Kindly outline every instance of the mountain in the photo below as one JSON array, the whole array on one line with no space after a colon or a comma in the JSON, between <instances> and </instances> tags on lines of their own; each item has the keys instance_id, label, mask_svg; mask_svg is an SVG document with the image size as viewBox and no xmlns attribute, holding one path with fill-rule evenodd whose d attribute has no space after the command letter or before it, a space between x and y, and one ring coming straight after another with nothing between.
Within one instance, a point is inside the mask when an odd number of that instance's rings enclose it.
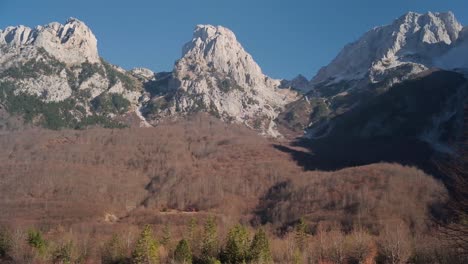
<instances>
[{"instance_id":1,"label":"mountain","mask_svg":"<svg viewBox=\"0 0 468 264\"><path fill-rule=\"evenodd\" d=\"M331 63L319 71L309 84L310 90L301 99L287 105L285 111L276 119L282 133L297 136L306 130L306 135L314 144L315 151L319 148L325 149L339 142L370 144L369 142L391 142L396 145L405 142L425 142L435 151L448 153L452 152L449 144L460 137L460 123L463 123L463 106L468 94L467 79L461 74L466 73L466 58L468 50L468 34L451 12L419 14L410 12L395 20L392 24L372 29L355 42L347 45L343 49Z\"/></svg>"},{"instance_id":2,"label":"mountain","mask_svg":"<svg viewBox=\"0 0 468 264\"><path fill-rule=\"evenodd\" d=\"M75 18L70 18L65 24L53 23L32 29L24 26L10 27L0 31L0 78L1 104L12 115L19 115L26 121L33 124L55 129L64 128L77 128L95 125L110 127L121 126L121 122L114 118L135 110L142 90L142 86L137 79L133 77L121 68L110 64L99 57L96 38L87 25ZM5 123L4 128L9 126Z\"/></svg>"},{"instance_id":3,"label":"mountain","mask_svg":"<svg viewBox=\"0 0 468 264\"><path fill-rule=\"evenodd\" d=\"M279 136L273 121L285 105L296 99L296 92L286 89L280 88L281 81L270 78L262 73L261 69L237 40L233 32L221 26L201 25L197 26L193 34L193 39L184 46L182 58L176 62L174 69L171 73L156 73L146 68L138 68L128 71L108 63L99 56L96 37L86 24L74 18L70 18L65 24L53 23L32 29L24 26L9 27L0 32L0 82L3 93L2 103L10 114L23 116L25 120L35 124L57 129L64 127L75 128L93 125L116 126L133 124L143 126L154 125L165 119L201 112L207 112L225 121L242 123L258 131L273 136ZM26 100L33 102L25 105Z\"/></svg>"},{"instance_id":4,"label":"mountain","mask_svg":"<svg viewBox=\"0 0 468 264\"><path fill-rule=\"evenodd\" d=\"M392 24L375 28L366 33L357 41L347 45L343 49L331 63L320 70L312 80L313 86L324 82L335 83L344 80L354 80L367 78L372 82L379 82L395 69L404 69L406 76L417 73L434 66L434 59L448 51L457 40L463 27L456 19L453 13L433 13L421 14L410 12L395 20Z\"/></svg>"},{"instance_id":5,"label":"mountain","mask_svg":"<svg viewBox=\"0 0 468 264\"><path fill-rule=\"evenodd\" d=\"M450 69L456 69L464 71L466 74L468 67L468 61L467 57L468 51L468 27L464 27L462 31L460 32L459 37L455 43L454 43L452 48L446 53L440 57L436 59L435 63L438 67Z\"/></svg>"},{"instance_id":6,"label":"mountain","mask_svg":"<svg viewBox=\"0 0 468 264\"><path fill-rule=\"evenodd\" d=\"M33 29L24 26L8 27L4 30L0 32L0 44L2 47L1 65L12 61L10 60L16 56L27 55L35 55L34 51L41 48L50 55L54 57L58 60L69 65L78 65L85 62L94 63L100 62L100 58L98 54L97 45L97 39L89 28L82 22L74 18L69 18L65 24L61 24L56 22L43 26L39 26Z\"/></svg>"},{"instance_id":7,"label":"mountain","mask_svg":"<svg viewBox=\"0 0 468 264\"><path fill-rule=\"evenodd\" d=\"M290 88L303 93L308 91L310 88L309 80L307 80L307 78L300 74L291 80L282 80L281 83L281 87L284 88Z\"/></svg>"},{"instance_id":8,"label":"mountain","mask_svg":"<svg viewBox=\"0 0 468 264\"><path fill-rule=\"evenodd\" d=\"M233 32L221 26L198 25L195 29L192 40L184 45L181 59L176 62L171 79L164 84L163 92L151 100L148 106L146 116L154 123L167 116L184 115L195 112L207 112L223 120L241 123L270 135L276 136L275 125L273 121L282 109L284 105L296 99L296 93L287 89L280 89L280 80L273 79L263 74L261 69L258 65L237 40Z\"/></svg>"},{"instance_id":9,"label":"mountain","mask_svg":"<svg viewBox=\"0 0 468 264\"><path fill-rule=\"evenodd\" d=\"M243 48L232 31L221 26L203 25L196 26L191 40L183 46L182 55L171 72L154 72L145 68L138 68L128 71L108 63L99 56L96 38L89 27L79 19L71 18L63 24L55 22L32 29L24 26L10 27L0 31L0 91L1 129L19 129L18 116L29 125L38 125L53 129L98 126L111 127L156 125L165 120L182 117L200 112L206 112L226 122L241 123L263 134L276 137L282 135L295 137L307 131L309 138L315 138L324 127L335 127L334 121L345 117L355 109L372 101L392 90L395 85L433 73L435 68L466 73L467 64L464 58L468 48L468 30L463 28L451 12L419 14L410 12L395 20L392 24L372 29L355 42L347 45L329 65L321 69L310 82L302 74L291 80L276 80L265 75L249 53ZM459 86L452 92L464 95L463 87ZM452 97L448 96L439 100L448 100ZM406 100L403 92L400 100ZM452 87L448 79L446 84Z\"/></svg>"}]
</instances>

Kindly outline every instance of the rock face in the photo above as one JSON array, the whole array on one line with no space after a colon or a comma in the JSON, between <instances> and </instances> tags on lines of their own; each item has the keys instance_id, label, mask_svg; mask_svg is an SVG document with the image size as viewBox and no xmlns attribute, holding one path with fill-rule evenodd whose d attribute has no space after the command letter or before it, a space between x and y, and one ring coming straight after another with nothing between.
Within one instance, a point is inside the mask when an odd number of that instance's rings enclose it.
<instances>
[{"instance_id":1,"label":"rock face","mask_svg":"<svg viewBox=\"0 0 468 264\"><path fill-rule=\"evenodd\" d=\"M0 31L0 106L10 117L22 116L33 124L41 124L51 128L78 128L96 125L116 127L115 121L126 120L130 123L145 126L154 125L167 118L174 118L198 112L206 112L224 121L241 123L264 134L278 137L281 130L283 134L297 135L306 130L310 138L321 137L339 124L340 116L347 117L362 105L368 105L390 91L397 84L418 76L434 67L467 72L468 29L463 29L452 13L408 13L386 26L375 28L354 43L347 45L329 65L325 67L309 82L304 76L300 75L292 80L275 80L265 75L250 54L246 52L232 31L221 26L201 25L196 26L192 40L183 46L181 59L176 62L173 71L156 73L148 69L138 68L128 71L108 63L99 57L96 38L88 27L81 21L71 18L65 24L53 23L32 29L24 26L10 27ZM444 129L429 129L421 138L431 142L437 142ZM433 117L442 128L453 109L449 108L444 113ZM407 98L406 89L401 89L401 98ZM452 94L447 94L446 101L453 98ZM457 86L452 84L453 91L459 91ZM453 76L448 73L437 76ZM301 98L296 91L304 94Z\"/></svg>"},{"instance_id":2,"label":"rock face","mask_svg":"<svg viewBox=\"0 0 468 264\"><path fill-rule=\"evenodd\" d=\"M136 77L140 79L149 81L150 80L155 80L157 74L149 69L145 68L138 67L140 68L135 68L130 71L131 74Z\"/></svg>"},{"instance_id":3,"label":"rock face","mask_svg":"<svg viewBox=\"0 0 468 264\"><path fill-rule=\"evenodd\" d=\"M452 12L419 14L410 12L395 20L392 24L372 29L355 42L345 46L331 63L320 70L310 83L311 89L303 99L288 105L286 111L280 115L279 123L291 129L306 129L306 136L314 142L322 142L323 149L340 141L347 142L387 141L398 144L410 139L414 142L425 142L438 152L450 152L447 142L458 137L464 101L468 95L466 81L462 75L450 71L466 71L468 48L468 33L456 19ZM436 68L449 71L440 71Z\"/></svg>"},{"instance_id":4,"label":"rock face","mask_svg":"<svg viewBox=\"0 0 468 264\"><path fill-rule=\"evenodd\" d=\"M64 127L71 128L93 125L115 126L114 118L138 109L138 100L142 93L142 86L140 82L124 70L106 62L99 57L96 38L90 29L82 22L74 18L69 18L65 24L55 22L32 29L24 26L10 27L0 31L0 90L3 95L0 102L9 111L24 116L26 120L37 124L56 129Z\"/></svg>"},{"instance_id":5,"label":"rock face","mask_svg":"<svg viewBox=\"0 0 468 264\"><path fill-rule=\"evenodd\" d=\"M468 67L468 27L464 27L462 31L460 32L459 37L456 42L451 46L453 46L448 52L444 54L440 57L435 60L435 65L442 68L447 69L462 69L466 74Z\"/></svg>"},{"instance_id":6,"label":"rock face","mask_svg":"<svg viewBox=\"0 0 468 264\"><path fill-rule=\"evenodd\" d=\"M279 89L280 81L272 79L262 73L261 69L237 41L233 32L221 26L200 25L196 27L192 40L183 47L183 56L176 64L172 73L156 73L146 68L136 68L129 72L105 62L99 57L96 38L90 29L82 22L71 17L65 24L53 23L32 29L24 26L10 27L0 31L0 88L10 94L2 103L21 109L26 106L16 106L18 97L26 97L40 105L31 119L41 119L45 108L59 105L58 118L66 120L63 113L70 113L66 126L76 126L81 123L89 123L88 119L106 121L133 111L146 127L149 122L156 124L163 118L189 114L195 112L207 112L225 121L241 122L257 130L274 136L278 135L273 121L285 105L295 99L296 93L286 89Z\"/></svg>"},{"instance_id":7,"label":"rock face","mask_svg":"<svg viewBox=\"0 0 468 264\"><path fill-rule=\"evenodd\" d=\"M226 28L220 26L198 25L195 29L192 40L183 47L183 56L175 65L172 78L168 88L173 92L173 96L163 103L169 107L156 112L156 120L162 116L181 114L200 111L205 111L224 120L244 123L248 126L272 135L276 135L273 120L285 105L296 98L296 93L286 89L279 89L280 81L270 78L262 73L260 68L249 53L248 54L237 40L233 32Z\"/></svg>"},{"instance_id":8,"label":"rock face","mask_svg":"<svg viewBox=\"0 0 468 264\"><path fill-rule=\"evenodd\" d=\"M459 37L462 27L451 12L445 13L434 13L420 14L409 12L396 20L390 25L374 28L355 42L347 45L329 65L321 69L313 79L312 84L316 85L322 82L349 80L368 78L373 82L377 82L384 78L387 72L407 64L406 74L413 74L432 67L435 59L449 50L451 46Z\"/></svg>"},{"instance_id":9,"label":"rock face","mask_svg":"<svg viewBox=\"0 0 468 264\"><path fill-rule=\"evenodd\" d=\"M84 23L79 20L74 18L69 18L65 24L61 24L56 22L43 26L39 26L33 29L23 26L9 27L0 32L0 44L8 50L7 52L2 52L1 57L5 57L3 53L20 53L21 49L33 47L38 48L42 48L48 53L60 61L70 65L79 64L86 62L92 63L96 63L100 62L100 58L98 54L97 44L97 40L93 33Z\"/></svg>"}]
</instances>

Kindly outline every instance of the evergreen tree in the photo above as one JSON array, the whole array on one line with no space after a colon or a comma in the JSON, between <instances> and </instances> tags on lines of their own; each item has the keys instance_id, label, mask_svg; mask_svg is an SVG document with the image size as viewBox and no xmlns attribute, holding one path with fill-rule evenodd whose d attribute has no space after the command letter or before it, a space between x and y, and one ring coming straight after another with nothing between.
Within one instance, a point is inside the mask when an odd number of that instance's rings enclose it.
<instances>
[{"instance_id":1,"label":"evergreen tree","mask_svg":"<svg viewBox=\"0 0 468 264\"><path fill-rule=\"evenodd\" d=\"M190 264L192 263L192 253L188 241L184 239L180 240L174 252L174 258L177 263Z\"/></svg>"},{"instance_id":2,"label":"evergreen tree","mask_svg":"<svg viewBox=\"0 0 468 264\"><path fill-rule=\"evenodd\" d=\"M157 241L153 238L151 226L146 225L139 238L137 242L134 250L132 254L132 264L158 264L159 262L158 245Z\"/></svg>"},{"instance_id":3,"label":"evergreen tree","mask_svg":"<svg viewBox=\"0 0 468 264\"><path fill-rule=\"evenodd\" d=\"M163 234L161 240L161 244L167 247L169 245L171 237L171 234L170 229L168 224L166 223L164 226L163 230Z\"/></svg>"},{"instance_id":4,"label":"evergreen tree","mask_svg":"<svg viewBox=\"0 0 468 264\"><path fill-rule=\"evenodd\" d=\"M301 252L303 252L306 246L307 234L307 226L303 218L300 218L298 223L295 228L295 240L296 248Z\"/></svg>"},{"instance_id":5,"label":"evergreen tree","mask_svg":"<svg viewBox=\"0 0 468 264\"><path fill-rule=\"evenodd\" d=\"M247 229L243 226L237 225L231 229L228 234L226 245L226 247L223 253L223 257L226 263L234 264L237 263L246 263L249 250L249 237Z\"/></svg>"},{"instance_id":6,"label":"evergreen tree","mask_svg":"<svg viewBox=\"0 0 468 264\"><path fill-rule=\"evenodd\" d=\"M195 234L197 227L197 223L196 219L192 217L190 220L188 227L188 239L193 248L194 245L195 239Z\"/></svg>"},{"instance_id":7,"label":"evergreen tree","mask_svg":"<svg viewBox=\"0 0 468 264\"><path fill-rule=\"evenodd\" d=\"M105 244L102 250L101 256L101 260L102 264L121 264L125 263L126 259L125 254L124 245L122 241L118 235L113 235L111 239Z\"/></svg>"},{"instance_id":8,"label":"evergreen tree","mask_svg":"<svg viewBox=\"0 0 468 264\"><path fill-rule=\"evenodd\" d=\"M218 254L218 244L217 229L214 217L210 217L205 224L204 229L204 233L203 233L201 249L202 259L206 260L210 258L216 258Z\"/></svg>"},{"instance_id":9,"label":"evergreen tree","mask_svg":"<svg viewBox=\"0 0 468 264\"><path fill-rule=\"evenodd\" d=\"M269 243L266 233L263 229L259 229L255 234L249 249L249 258L251 262L256 263L263 264L272 262L272 260Z\"/></svg>"}]
</instances>

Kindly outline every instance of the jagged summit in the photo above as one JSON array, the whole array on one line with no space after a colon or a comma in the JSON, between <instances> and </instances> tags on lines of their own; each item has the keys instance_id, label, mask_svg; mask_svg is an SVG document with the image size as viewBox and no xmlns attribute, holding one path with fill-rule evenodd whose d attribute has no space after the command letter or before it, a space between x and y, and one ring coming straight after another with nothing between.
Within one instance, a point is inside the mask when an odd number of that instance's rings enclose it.
<instances>
[{"instance_id":1,"label":"jagged summit","mask_svg":"<svg viewBox=\"0 0 468 264\"><path fill-rule=\"evenodd\" d=\"M175 94L169 103L170 107L161 111L156 115L163 116L201 111L208 112L224 120L241 122L272 135L275 134L273 120L284 105L295 99L296 93L286 89L279 89L280 81L273 79L263 74L261 69L250 54L246 52L232 31L222 26L198 25L195 29L191 40L182 49L182 58L176 62L173 73L173 79L171 87Z\"/></svg>"},{"instance_id":2,"label":"jagged summit","mask_svg":"<svg viewBox=\"0 0 468 264\"><path fill-rule=\"evenodd\" d=\"M193 34L193 39L189 42L184 45L182 55L183 56L188 52L195 46L200 45L204 42L206 44L216 40L218 38L223 38L228 40L232 42L237 42L235 34L229 29L222 26L204 25L199 24L195 28Z\"/></svg>"},{"instance_id":3,"label":"jagged summit","mask_svg":"<svg viewBox=\"0 0 468 264\"><path fill-rule=\"evenodd\" d=\"M374 28L366 33L356 42L346 45L334 60L327 66L321 69L311 82L315 84L328 80L355 80L368 76L371 81L378 81L386 71L404 64L415 66L413 71L419 71L432 66L434 58L439 56L447 51L452 43L456 42L463 27L456 19L452 12L419 14L414 12L408 12L389 25Z\"/></svg>"},{"instance_id":4,"label":"jagged summit","mask_svg":"<svg viewBox=\"0 0 468 264\"><path fill-rule=\"evenodd\" d=\"M87 61L94 64L100 60L97 47L97 39L88 26L83 22L75 18L69 18L65 24L61 24L57 22L53 22L43 26L38 26L33 29L22 25L14 27L11 26L0 32L0 45L7 48L6 52L2 51L2 54L7 53L16 55L26 48L42 48L61 62L68 64L80 64ZM26 52L30 52L28 49Z\"/></svg>"},{"instance_id":5,"label":"jagged summit","mask_svg":"<svg viewBox=\"0 0 468 264\"><path fill-rule=\"evenodd\" d=\"M270 87L277 86L279 82L268 77L263 74L259 65L255 62L250 54L246 52L232 31L222 26L202 25L197 25L194 31L192 40L184 45L182 55L182 59L177 63L176 67L198 64L194 72L201 71L207 69L213 70L218 73L228 75L241 86L246 86L251 87L255 86Z\"/></svg>"}]
</instances>

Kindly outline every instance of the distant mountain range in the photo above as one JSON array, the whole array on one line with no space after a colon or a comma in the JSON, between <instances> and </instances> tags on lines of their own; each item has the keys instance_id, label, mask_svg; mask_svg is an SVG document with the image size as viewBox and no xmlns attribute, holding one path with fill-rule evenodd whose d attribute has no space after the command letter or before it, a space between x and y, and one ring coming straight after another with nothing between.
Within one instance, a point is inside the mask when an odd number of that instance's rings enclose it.
<instances>
[{"instance_id":1,"label":"distant mountain range","mask_svg":"<svg viewBox=\"0 0 468 264\"><path fill-rule=\"evenodd\" d=\"M388 25L372 29L355 42L346 45L333 61L322 69L310 80L301 75L292 80L276 80L266 76L258 65L237 40L233 32L221 26L197 25L192 38L182 49L182 57L175 64L173 71L156 73L144 68L138 68L128 71L107 62L99 56L96 38L86 24L72 17L65 24L53 23L32 29L24 26L10 27L0 31L0 127L4 130L20 129L25 126L42 126L53 129L70 128L76 129L94 126L114 127L131 126L154 126L163 120L177 118L199 112L206 112L226 122L241 123L265 135L276 137L293 137L306 133L306 138L313 140L348 140L376 138L405 138L425 142L438 151L451 152L448 144L459 136L467 94L468 50L468 29L460 24L452 12L420 14L409 12Z\"/></svg>"}]
</instances>

